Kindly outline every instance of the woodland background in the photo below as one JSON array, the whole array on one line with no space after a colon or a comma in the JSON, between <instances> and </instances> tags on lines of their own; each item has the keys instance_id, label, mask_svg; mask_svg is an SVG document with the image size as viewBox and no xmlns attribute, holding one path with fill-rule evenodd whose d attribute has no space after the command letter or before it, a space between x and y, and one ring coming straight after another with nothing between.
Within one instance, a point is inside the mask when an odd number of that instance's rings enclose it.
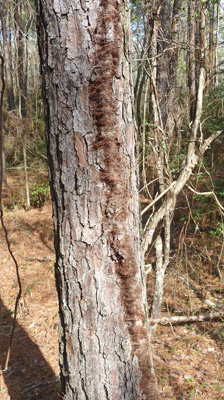
<instances>
[{"instance_id":1,"label":"woodland background","mask_svg":"<svg viewBox=\"0 0 224 400\"><path fill-rule=\"evenodd\" d=\"M222 314L224 310L223 296L224 290L224 223L223 219L224 177L223 155L224 97L223 65L224 59L224 34L223 3L218 1L182 0L141 1L131 1L131 16L133 36L132 60L134 102L139 148L140 194L143 222L142 231L148 287L149 311L153 318L174 316L176 321L170 320L167 325L152 325L152 336L155 364L161 398L170 399L224 399L224 361L223 356L224 328ZM5 377L1 376L0 399L58 398L57 336L57 304L53 272L54 258L50 195L47 170L47 163L41 82L36 34L34 1L25 0L0 0L1 31L1 53L4 57L6 90L4 97L3 117L5 166L4 173L3 206L13 248L20 264L23 291L15 334L15 343L10 370ZM3 368L17 288L16 274L1 231L1 270L0 363ZM200 155L186 183L175 197L170 188L179 178L193 153ZM196 124L199 99L203 105L200 115L200 123ZM214 137L203 155L201 150L205 141ZM196 126L196 136L192 139L192 130ZM208 314L207 322L198 321ZM162 251L158 250L158 243L162 243ZM184 321L179 321L181 316L186 317ZM200 195L207 192L211 195ZM192 315L196 321L192 323Z\"/></svg>"}]
</instances>

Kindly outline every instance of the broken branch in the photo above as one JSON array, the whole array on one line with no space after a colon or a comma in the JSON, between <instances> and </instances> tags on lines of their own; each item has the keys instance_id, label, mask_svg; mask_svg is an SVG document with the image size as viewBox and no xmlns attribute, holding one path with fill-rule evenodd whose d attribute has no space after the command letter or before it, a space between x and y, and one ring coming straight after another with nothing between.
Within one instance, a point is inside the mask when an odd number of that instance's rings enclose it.
<instances>
[{"instance_id":1,"label":"broken branch","mask_svg":"<svg viewBox=\"0 0 224 400\"><path fill-rule=\"evenodd\" d=\"M188 316L177 316L165 317L154 319L150 319L149 322L151 325L158 324L165 325L169 323L176 323L195 322L201 322L211 320L219 319L223 319L224 317L224 311L220 312L212 312L204 314Z\"/></svg>"}]
</instances>

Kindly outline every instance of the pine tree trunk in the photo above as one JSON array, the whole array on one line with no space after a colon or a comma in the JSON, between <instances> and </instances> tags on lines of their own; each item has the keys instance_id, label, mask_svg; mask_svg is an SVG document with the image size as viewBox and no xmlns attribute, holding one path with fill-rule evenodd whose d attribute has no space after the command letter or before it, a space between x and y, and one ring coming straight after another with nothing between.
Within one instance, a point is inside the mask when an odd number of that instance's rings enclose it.
<instances>
[{"instance_id":1,"label":"pine tree trunk","mask_svg":"<svg viewBox=\"0 0 224 400\"><path fill-rule=\"evenodd\" d=\"M62 388L66 399L112 400L157 399L148 332L146 312L145 278L142 269L139 233L140 227L135 154L135 133L132 115L130 69L128 50L129 33L128 28L128 4L115 0L96 0L88 3L81 0L63 0L59 1L37 0L39 43L42 67L47 131L47 143L52 195L55 232L56 266L56 280L59 297L60 329L59 333Z\"/></svg>"}]
</instances>

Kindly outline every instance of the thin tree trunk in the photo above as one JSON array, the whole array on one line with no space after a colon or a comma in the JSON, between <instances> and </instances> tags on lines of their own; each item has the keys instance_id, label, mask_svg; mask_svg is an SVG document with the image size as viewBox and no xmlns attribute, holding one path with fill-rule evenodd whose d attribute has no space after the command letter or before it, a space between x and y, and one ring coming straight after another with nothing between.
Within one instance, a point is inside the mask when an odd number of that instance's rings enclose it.
<instances>
[{"instance_id":1,"label":"thin tree trunk","mask_svg":"<svg viewBox=\"0 0 224 400\"><path fill-rule=\"evenodd\" d=\"M3 40L3 48L5 63L6 83L7 87L8 105L9 112L15 109L14 93L13 90L12 74L10 66L10 51L9 38L7 38L6 21L6 13L1 19L2 34Z\"/></svg>"},{"instance_id":2,"label":"thin tree trunk","mask_svg":"<svg viewBox=\"0 0 224 400\"><path fill-rule=\"evenodd\" d=\"M27 159L27 150L26 139L26 135L27 134L23 135L23 155L24 169L25 181L26 197L26 201L27 207L29 210L30 206L30 200L29 185L28 176Z\"/></svg>"},{"instance_id":3,"label":"thin tree trunk","mask_svg":"<svg viewBox=\"0 0 224 400\"><path fill-rule=\"evenodd\" d=\"M195 50L195 37L196 33L195 10L195 0L188 0L188 44L189 48L188 53L188 84L190 99L190 121L193 121L195 116L196 98L196 73Z\"/></svg>"},{"instance_id":4,"label":"thin tree trunk","mask_svg":"<svg viewBox=\"0 0 224 400\"><path fill-rule=\"evenodd\" d=\"M2 159L2 170L3 168L2 175L2 187L6 188L7 186L7 181L6 166L5 154L4 147L4 137L3 139L3 144Z\"/></svg>"},{"instance_id":5,"label":"thin tree trunk","mask_svg":"<svg viewBox=\"0 0 224 400\"><path fill-rule=\"evenodd\" d=\"M142 107L142 101L143 89L145 84L146 78L146 72L144 68L141 80L138 91L137 95L136 108L137 120L138 128L140 128L142 124L142 117L141 113Z\"/></svg>"},{"instance_id":6,"label":"thin tree trunk","mask_svg":"<svg viewBox=\"0 0 224 400\"><path fill-rule=\"evenodd\" d=\"M151 319L156 319L160 318L161 309L163 297L164 277L165 271L163 259L163 243L162 239L160 235L158 235L155 245L156 255L156 274L154 290L152 309L151 315ZM156 330L156 323L153 327L152 325L152 330Z\"/></svg>"},{"instance_id":7,"label":"thin tree trunk","mask_svg":"<svg viewBox=\"0 0 224 400\"><path fill-rule=\"evenodd\" d=\"M7 89L8 101L8 107L9 111L13 110L15 108L13 88L12 80L12 76L10 66L10 47L9 42L7 36L6 24L7 4L1 0L0 2L1 24L3 46L4 62ZM2 183L1 182L2 187L7 187L7 183L6 164L4 146L4 136L2 136L2 144L1 165L2 169L1 173Z\"/></svg>"},{"instance_id":8,"label":"thin tree trunk","mask_svg":"<svg viewBox=\"0 0 224 400\"><path fill-rule=\"evenodd\" d=\"M218 52L219 34L219 4L217 4L216 7L216 24L215 41L215 76L214 81L215 87L218 87L219 83L218 65Z\"/></svg>"},{"instance_id":9,"label":"thin tree trunk","mask_svg":"<svg viewBox=\"0 0 224 400\"><path fill-rule=\"evenodd\" d=\"M139 85L142 72L142 66L145 66L145 59L148 52L148 45L149 27L147 23L147 26L145 30L144 31L144 38L141 51L140 60L137 61L137 75L134 88L134 98L137 98L137 94L139 89Z\"/></svg>"},{"instance_id":10,"label":"thin tree trunk","mask_svg":"<svg viewBox=\"0 0 224 400\"><path fill-rule=\"evenodd\" d=\"M17 77L18 99L18 104L19 126L18 130L22 144L23 152L24 174L25 178L26 198L26 202L27 208L30 208L30 200L28 179L27 160L27 148L26 144L27 140L27 133L24 127L24 119L27 117L26 94L27 85L26 84L27 80L26 71L27 64L28 60L24 58L25 53L24 48L23 34L21 22L21 9L22 5L21 0L15 0L14 16L15 22L15 35L17 55Z\"/></svg>"},{"instance_id":11,"label":"thin tree trunk","mask_svg":"<svg viewBox=\"0 0 224 400\"><path fill-rule=\"evenodd\" d=\"M195 48L194 52L195 68L195 82L196 94L198 90L198 84L200 72L202 58L201 57L201 47L200 49L201 36L204 35L203 29L201 24L201 20L200 15L201 17L202 4L201 0L195 0L195 10L194 14L195 28Z\"/></svg>"},{"instance_id":12,"label":"thin tree trunk","mask_svg":"<svg viewBox=\"0 0 224 400\"><path fill-rule=\"evenodd\" d=\"M15 36L17 51L17 65L18 83L17 83L19 95L19 108L21 108L21 110L22 118L26 118L27 114L26 105L25 86L25 82L24 53L24 48L23 35L21 23L21 0L15 0L14 16L15 22Z\"/></svg>"},{"instance_id":13,"label":"thin tree trunk","mask_svg":"<svg viewBox=\"0 0 224 400\"><path fill-rule=\"evenodd\" d=\"M213 81L214 81L213 77L214 69L213 71L214 64L213 59L214 61L214 21L215 15L214 17L215 6L216 5L212 4L210 6L209 19L210 17L209 28L209 86L212 87L213 85Z\"/></svg>"},{"instance_id":14,"label":"thin tree trunk","mask_svg":"<svg viewBox=\"0 0 224 400\"><path fill-rule=\"evenodd\" d=\"M60 360L62 387L66 399L117 400L157 399L148 330L145 280L142 268L139 233L139 213L135 153L135 139L132 110L130 102L131 94L130 68L128 53L129 32L127 11L129 7L128 2L113 0L98 0L88 3L88 7L80 0L53 2L46 0L37 0L39 32L39 44L44 82L44 96L47 127L47 145L54 215L56 260L56 280L59 297L60 327ZM125 29L124 38L122 23Z\"/></svg>"},{"instance_id":15,"label":"thin tree trunk","mask_svg":"<svg viewBox=\"0 0 224 400\"><path fill-rule=\"evenodd\" d=\"M158 100L160 109L162 130L167 131L167 116L169 112L167 108L168 97L169 75L169 56L166 50L170 45L171 31L170 33L171 21L171 1L165 0L161 2L160 19L160 23L157 41L158 48L157 53L157 69L156 84L158 96Z\"/></svg>"}]
</instances>

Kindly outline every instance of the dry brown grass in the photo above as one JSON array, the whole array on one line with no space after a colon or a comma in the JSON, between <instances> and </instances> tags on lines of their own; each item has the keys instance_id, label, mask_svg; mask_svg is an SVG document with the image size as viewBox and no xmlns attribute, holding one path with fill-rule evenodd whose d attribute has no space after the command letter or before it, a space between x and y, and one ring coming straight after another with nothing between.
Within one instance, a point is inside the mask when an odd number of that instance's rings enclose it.
<instances>
[{"instance_id":1,"label":"dry brown grass","mask_svg":"<svg viewBox=\"0 0 224 400\"><path fill-rule=\"evenodd\" d=\"M6 224L13 252L18 261L23 290L19 305L18 315L9 365L8 369L1 378L0 387L0 400L50 399L54 400L59 399L57 394L58 384L55 380L59 373L58 366L58 335L57 331L58 317L57 297L54 280L54 260L52 214L51 203L46 204L43 208L26 211L22 208L15 208L15 195L19 200L23 194L23 186L15 177L9 178L10 196L6 196L5 200L8 206L13 205L14 209L5 208L4 212ZM8 253L2 230L0 229L0 243L1 247L0 260L1 264L0 307L0 364L3 369L6 355L15 301L18 290L15 267Z\"/></svg>"}]
</instances>

